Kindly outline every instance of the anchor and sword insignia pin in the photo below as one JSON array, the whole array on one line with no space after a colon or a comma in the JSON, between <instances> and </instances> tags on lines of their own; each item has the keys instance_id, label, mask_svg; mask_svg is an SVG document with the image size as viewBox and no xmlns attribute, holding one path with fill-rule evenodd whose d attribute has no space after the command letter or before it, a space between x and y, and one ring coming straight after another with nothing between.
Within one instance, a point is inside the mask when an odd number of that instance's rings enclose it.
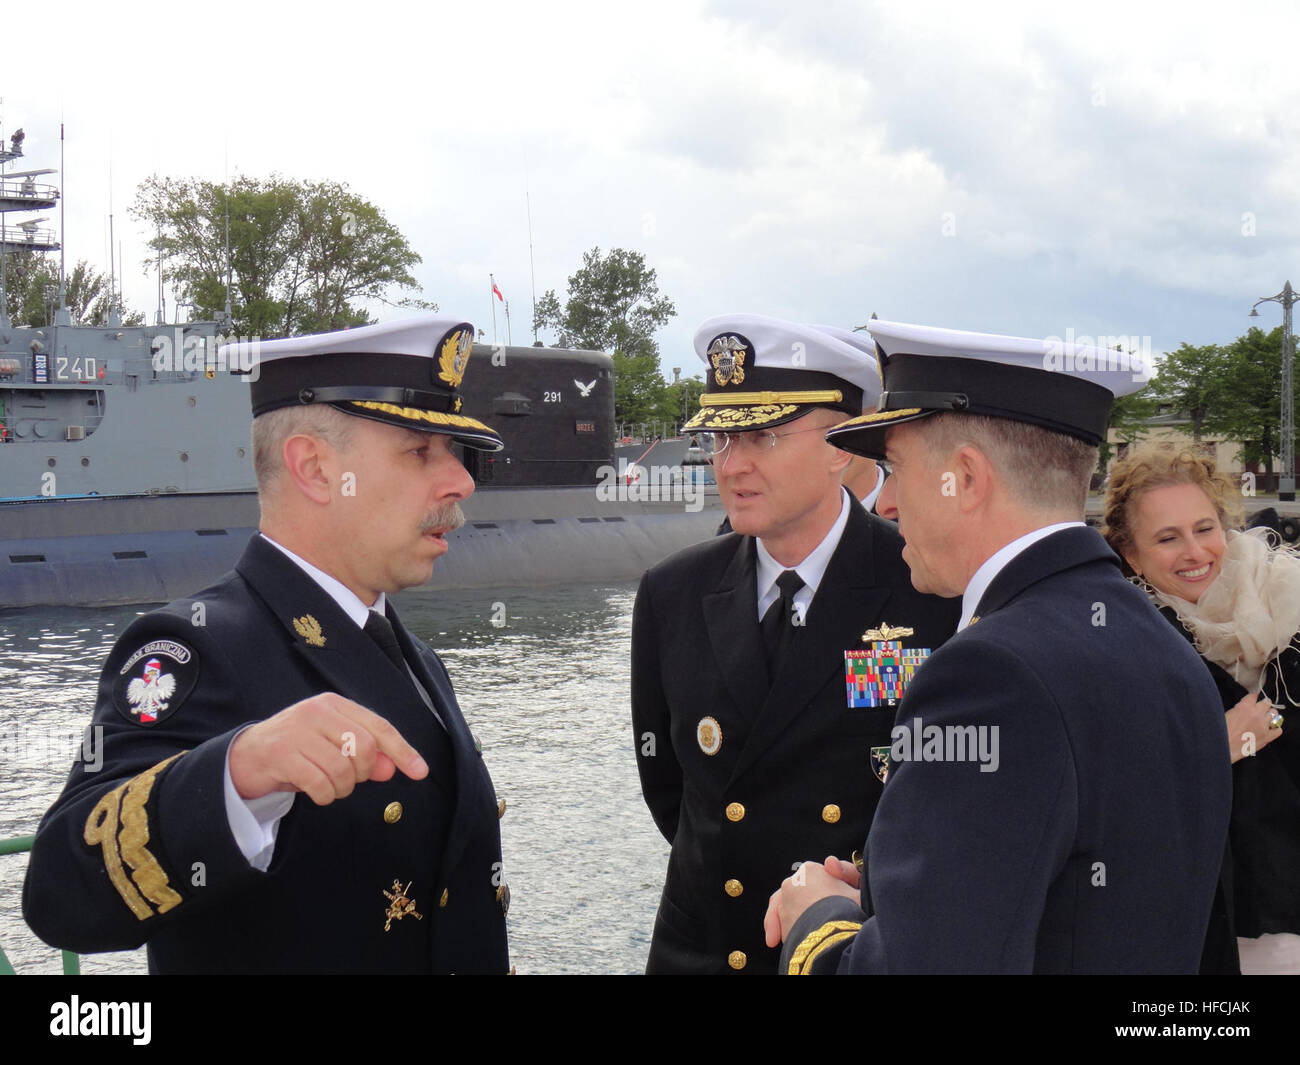
<instances>
[{"instance_id":1,"label":"anchor and sword insignia pin","mask_svg":"<svg viewBox=\"0 0 1300 1065\"><path fill-rule=\"evenodd\" d=\"M406 916L413 916L419 920L423 920L423 915L416 910L416 902L408 896L414 881L410 882L403 888L399 879L394 879L392 886L392 891L384 890L383 894L391 901L385 913L386 919L384 929L385 933L389 931L393 920L400 920Z\"/></svg>"}]
</instances>

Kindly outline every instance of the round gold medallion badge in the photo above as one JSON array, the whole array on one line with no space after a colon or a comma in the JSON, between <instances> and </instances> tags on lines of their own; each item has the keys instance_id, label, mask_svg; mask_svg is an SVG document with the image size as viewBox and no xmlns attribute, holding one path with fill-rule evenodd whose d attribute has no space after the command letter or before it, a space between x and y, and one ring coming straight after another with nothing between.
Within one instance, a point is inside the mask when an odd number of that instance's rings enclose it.
<instances>
[{"instance_id":1,"label":"round gold medallion badge","mask_svg":"<svg viewBox=\"0 0 1300 1065\"><path fill-rule=\"evenodd\" d=\"M716 754L720 748L722 740L720 726L714 718L707 716L700 720L697 726L697 741L701 750L707 755L711 756Z\"/></svg>"}]
</instances>

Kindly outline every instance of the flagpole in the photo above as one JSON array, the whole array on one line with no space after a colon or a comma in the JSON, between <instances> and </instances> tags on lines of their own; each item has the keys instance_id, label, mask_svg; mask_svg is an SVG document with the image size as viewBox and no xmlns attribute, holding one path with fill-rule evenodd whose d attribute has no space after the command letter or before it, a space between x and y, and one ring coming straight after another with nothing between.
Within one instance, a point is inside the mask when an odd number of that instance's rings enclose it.
<instances>
[{"instance_id":1,"label":"flagpole","mask_svg":"<svg viewBox=\"0 0 1300 1065\"><path fill-rule=\"evenodd\" d=\"M490 288L489 299L492 307L493 329L493 344L497 344L497 328L494 299L496 289L494 277L490 272Z\"/></svg>"},{"instance_id":2,"label":"flagpole","mask_svg":"<svg viewBox=\"0 0 1300 1065\"><path fill-rule=\"evenodd\" d=\"M531 218L531 205L526 174L526 202L529 236L530 268L534 343L538 340L536 325L535 271L533 245L533 236Z\"/></svg>"},{"instance_id":3,"label":"flagpole","mask_svg":"<svg viewBox=\"0 0 1300 1065\"><path fill-rule=\"evenodd\" d=\"M512 344L510 321L509 304L508 300L503 299L507 333L507 346Z\"/></svg>"}]
</instances>

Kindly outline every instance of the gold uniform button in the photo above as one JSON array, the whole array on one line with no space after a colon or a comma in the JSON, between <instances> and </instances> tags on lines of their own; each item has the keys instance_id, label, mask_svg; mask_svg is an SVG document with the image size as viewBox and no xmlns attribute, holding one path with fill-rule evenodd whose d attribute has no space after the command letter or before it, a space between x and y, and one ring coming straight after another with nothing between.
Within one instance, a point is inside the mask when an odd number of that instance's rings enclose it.
<instances>
[{"instance_id":1,"label":"gold uniform button","mask_svg":"<svg viewBox=\"0 0 1300 1065\"><path fill-rule=\"evenodd\" d=\"M447 907L449 894L447 889L444 889L440 897L438 905L441 909Z\"/></svg>"},{"instance_id":2,"label":"gold uniform button","mask_svg":"<svg viewBox=\"0 0 1300 1065\"><path fill-rule=\"evenodd\" d=\"M741 970L747 965L747 957L745 953L741 951L732 951L728 957L728 965L734 970Z\"/></svg>"},{"instance_id":3,"label":"gold uniform button","mask_svg":"<svg viewBox=\"0 0 1300 1065\"><path fill-rule=\"evenodd\" d=\"M839 806L835 804L827 804L823 809L821 813L822 818L825 823L832 824L837 823L841 817L841 810Z\"/></svg>"},{"instance_id":4,"label":"gold uniform button","mask_svg":"<svg viewBox=\"0 0 1300 1065\"><path fill-rule=\"evenodd\" d=\"M743 891L743 884L738 880L733 878L726 881L724 885L724 889L727 895L734 898L740 896Z\"/></svg>"},{"instance_id":5,"label":"gold uniform button","mask_svg":"<svg viewBox=\"0 0 1300 1065\"><path fill-rule=\"evenodd\" d=\"M385 808L383 812L383 818L386 824L396 824L401 818L403 814L403 808L401 802L391 802Z\"/></svg>"},{"instance_id":6,"label":"gold uniform button","mask_svg":"<svg viewBox=\"0 0 1300 1065\"><path fill-rule=\"evenodd\" d=\"M745 817L745 807L736 801L727 805L725 812L727 819L733 822L740 822Z\"/></svg>"},{"instance_id":7,"label":"gold uniform button","mask_svg":"<svg viewBox=\"0 0 1300 1065\"><path fill-rule=\"evenodd\" d=\"M499 819L503 818L507 808L507 803L505 799L499 798L497 802L497 810Z\"/></svg>"}]
</instances>

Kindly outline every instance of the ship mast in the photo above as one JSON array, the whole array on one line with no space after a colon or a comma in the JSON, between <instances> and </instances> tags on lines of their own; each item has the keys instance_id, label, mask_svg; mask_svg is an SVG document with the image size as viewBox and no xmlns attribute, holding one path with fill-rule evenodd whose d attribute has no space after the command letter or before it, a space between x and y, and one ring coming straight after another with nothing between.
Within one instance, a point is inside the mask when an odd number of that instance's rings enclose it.
<instances>
[{"instance_id":1,"label":"ship mast","mask_svg":"<svg viewBox=\"0 0 1300 1065\"><path fill-rule=\"evenodd\" d=\"M52 230L39 228L45 217L25 221L14 227L4 226L3 219L8 212L28 212L49 209L61 201L60 191L53 186L34 182L36 177L57 172L53 168L18 172L6 172L5 168L10 161L23 157L24 132L21 128L9 137L8 148L0 137L0 327L9 327L11 323L7 305L7 273L6 254L11 251L27 251L48 252L62 249L61 241L55 239ZM8 180L22 178L21 182Z\"/></svg>"},{"instance_id":2,"label":"ship mast","mask_svg":"<svg viewBox=\"0 0 1300 1065\"><path fill-rule=\"evenodd\" d=\"M63 194L65 190L65 148L64 125L61 121L60 128L60 166L59 170L60 244L59 305L56 311L55 325L71 325L70 313L66 301L66 270L65 253L61 238L66 235L65 222L65 200Z\"/></svg>"}]
</instances>

